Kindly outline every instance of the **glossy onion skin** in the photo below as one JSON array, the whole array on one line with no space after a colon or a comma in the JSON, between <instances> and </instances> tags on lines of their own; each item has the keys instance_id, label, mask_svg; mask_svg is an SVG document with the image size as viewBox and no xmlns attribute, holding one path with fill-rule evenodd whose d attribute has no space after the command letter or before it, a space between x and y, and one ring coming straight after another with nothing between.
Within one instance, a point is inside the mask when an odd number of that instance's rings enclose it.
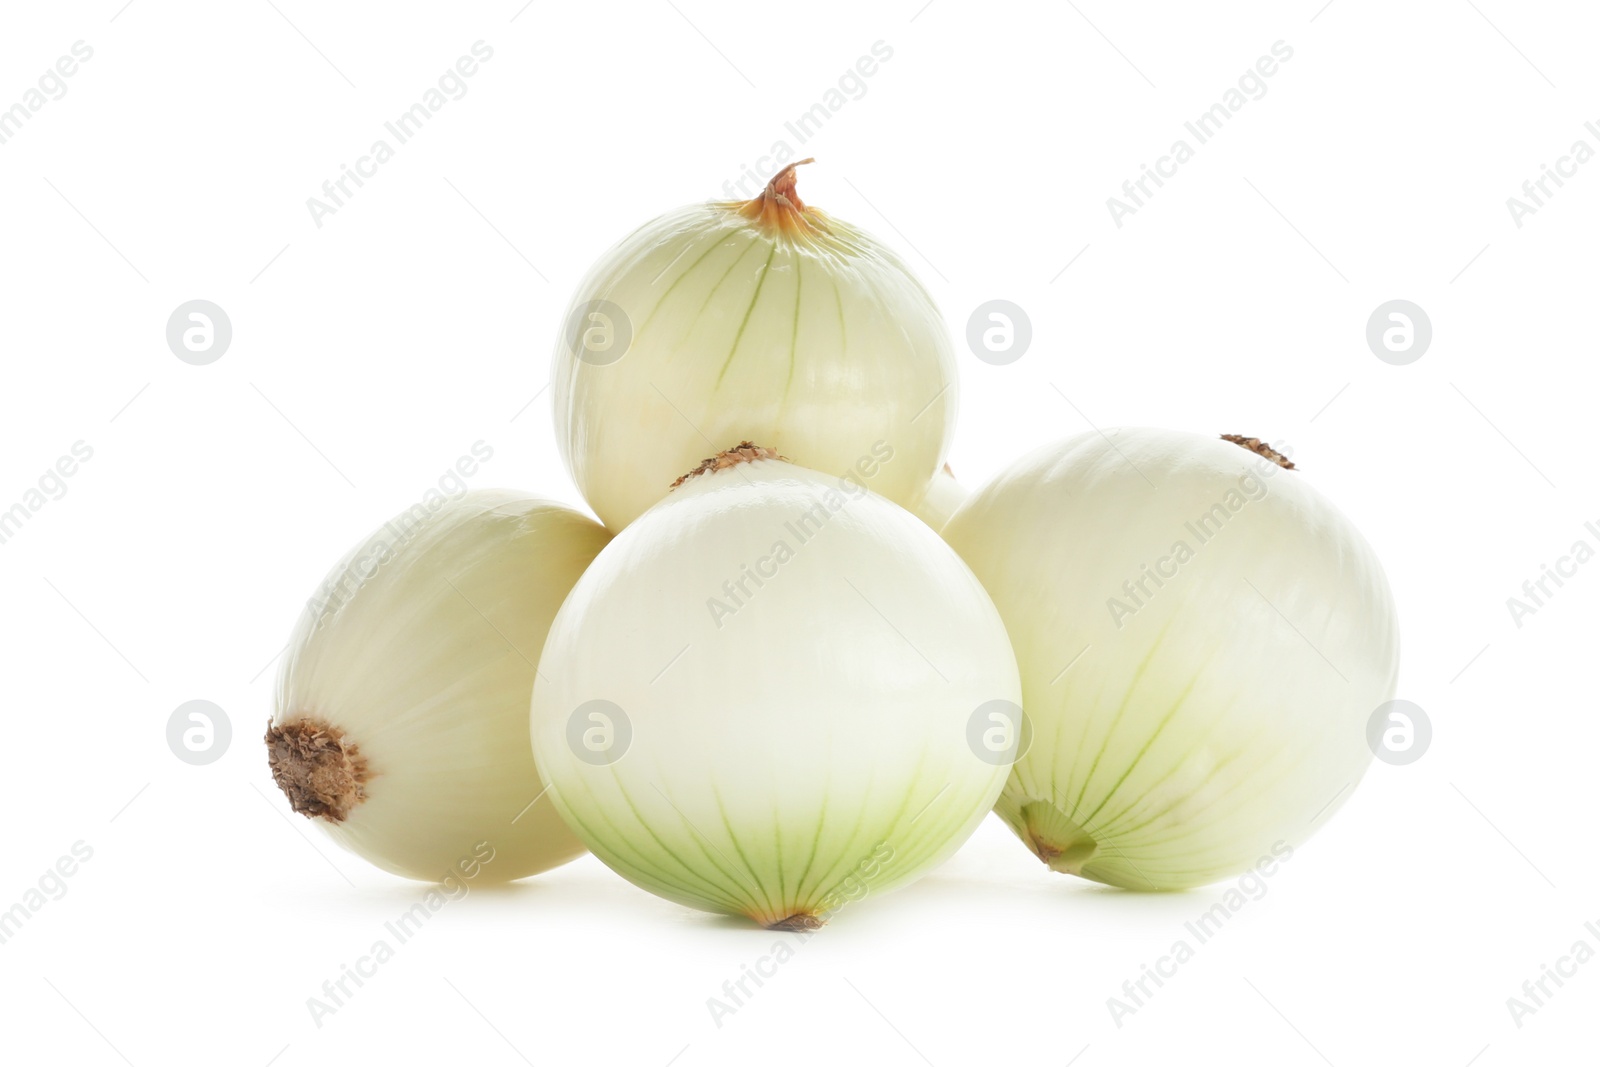
<instances>
[{"instance_id":1,"label":"glossy onion skin","mask_svg":"<svg viewBox=\"0 0 1600 1067\"><path fill-rule=\"evenodd\" d=\"M1000 619L977 580L935 533L908 512L872 493L841 493L839 479L772 459L694 477L617 537L579 581L550 629L531 706L535 748L552 799L597 857L637 885L689 907L747 916L768 927L798 916L822 920L846 903L912 880L953 853L993 805L1009 767L978 758L966 739L972 712L991 700L1020 701L1015 663ZM631 725L631 740L615 761L599 766L578 757L571 734L574 711L596 699L614 703ZM714 618L707 605L744 566L772 571L733 614ZM787 526L830 494L847 502L804 542ZM780 540L792 546L793 556L777 566L760 567Z\"/></svg>"},{"instance_id":2,"label":"glossy onion skin","mask_svg":"<svg viewBox=\"0 0 1600 1067\"><path fill-rule=\"evenodd\" d=\"M424 881L442 881L463 860L482 859L481 841L494 851L474 879L499 882L535 874L580 856L585 849L546 801L528 805L544 790L529 745L526 715L538 653L555 612L583 570L611 538L602 526L568 508L511 490L473 490L421 517L424 504L391 520L337 564L297 626L278 681L274 725L310 716L335 726L357 745L371 772L365 798L343 822L312 818L336 842L389 872Z\"/></svg>"},{"instance_id":3,"label":"glossy onion skin","mask_svg":"<svg viewBox=\"0 0 1600 1067\"><path fill-rule=\"evenodd\" d=\"M970 495L969 491L959 483L946 466L935 474L924 497L914 512L935 531L941 531L955 511Z\"/></svg>"},{"instance_id":4,"label":"glossy onion skin","mask_svg":"<svg viewBox=\"0 0 1600 1067\"><path fill-rule=\"evenodd\" d=\"M1370 715L1393 695L1399 663L1399 627L1387 580L1374 552L1346 518L1312 488L1303 471L1283 469L1232 442L1171 430L1128 428L1086 434L1040 448L1009 467L958 510L943 533L983 581L1008 625L1022 676L1033 745L1015 766L996 810L1028 846L1056 869L1135 890L1200 886L1243 871L1280 848L1302 843L1350 794L1372 757L1364 735ZM1147 564L1165 584L1147 578L1136 602L1121 585L1140 578ZM1193 551L1179 563L1180 540ZM1112 597L1133 611L1111 611Z\"/></svg>"},{"instance_id":5,"label":"glossy onion skin","mask_svg":"<svg viewBox=\"0 0 1600 1067\"><path fill-rule=\"evenodd\" d=\"M579 286L563 322L570 324L590 300L610 300L631 323L632 342L625 355L605 366L578 359L565 328L556 343L552 365L555 430L562 457L585 499L608 528L618 531L663 497L674 480L711 452L753 439L806 467L840 476L887 444L893 455L865 484L906 507L915 507L944 458L957 416L956 366L945 323L929 295L897 256L867 234L811 208L807 211L828 234L798 235L744 218L730 205L710 203L677 210L638 229L600 258Z\"/></svg>"}]
</instances>

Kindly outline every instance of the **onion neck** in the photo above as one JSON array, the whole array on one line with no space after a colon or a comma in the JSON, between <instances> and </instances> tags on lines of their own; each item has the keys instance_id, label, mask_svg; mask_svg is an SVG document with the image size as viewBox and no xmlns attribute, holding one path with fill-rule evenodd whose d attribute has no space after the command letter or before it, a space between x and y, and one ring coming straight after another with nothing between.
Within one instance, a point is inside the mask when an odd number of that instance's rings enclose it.
<instances>
[{"instance_id":1,"label":"onion neck","mask_svg":"<svg viewBox=\"0 0 1600 1067\"><path fill-rule=\"evenodd\" d=\"M366 797L365 786L370 777L366 760L354 743L338 728L315 719L304 718L282 723L270 723L265 739L270 768L276 783L290 801L293 810L309 817L321 817L336 823L343 822Z\"/></svg>"},{"instance_id":2,"label":"onion neck","mask_svg":"<svg viewBox=\"0 0 1600 1067\"><path fill-rule=\"evenodd\" d=\"M807 207L796 193L797 167L815 161L809 157L788 165L770 180L760 195L748 201L727 204L736 213L749 220L765 232L782 234L798 238L811 238L820 225L821 213Z\"/></svg>"}]
</instances>

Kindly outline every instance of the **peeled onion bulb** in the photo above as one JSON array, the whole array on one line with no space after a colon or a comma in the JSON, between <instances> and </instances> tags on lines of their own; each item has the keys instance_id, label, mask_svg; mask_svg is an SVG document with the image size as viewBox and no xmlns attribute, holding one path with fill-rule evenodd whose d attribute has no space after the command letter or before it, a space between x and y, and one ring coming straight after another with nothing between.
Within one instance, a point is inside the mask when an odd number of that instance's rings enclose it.
<instances>
[{"instance_id":1,"label":"peeled onion bulb","mask_svg":"<svg viewBox=\"0 0 1600 1067\"><path fill-rule=\"evenodd\" d=\"M508 490L477 490L452 501L418 506L388 522L336 566L300 619L280 675L267 740L272 774L295 810L311 818L337 842L385 870L410 878L439 882L491 849L476 878L490 882L520 878L565 863L584 851L546 799L527 733L527 711L539 653L550 622L579 575L610 539L603 527L567 508Z\"/></svg>"},{"instance_id":2,"label":"peeled onion bulb","mask_svg":"<svg viewBox=\"0 0 1600 1067\"><path fill-rule=\"evenodd\" d=\"M906 507L916 507L944 458L956 416L956 368L946 325L929 295L898 256L865 232L802 202L795 191L795 164L783 170L754 201L693 204L643 225L600 258L575 292L552 362L556 437L573 480L607 528L618 531L663 497L672 481L710 452L745 439L758 440L804 466L837 476L849 476Z\"/></svg>"},{"instance_id":3,"label":"peeled onion bulb","mask_svg":"<svg viewBox=\"0 0 1600 1067\"><path fill-rule=\"evenodd\" d=\"M1014 767L996 810L1034 853L1054 869L1129 888L1168 889L1200 885L1243 871L1281 846L1300 844L1348 795L1372 758L1366 740L1367 719L1393 694L1398 668L1398 622L1384 571L1366 540L1284 457L1253 438L1218 439L1158 429L1120 429L1086 434L1036 450L1001 473L957 510L943 534L984 582L1008 627L1020 668L1032 745Z\"/></svg>"},{"instance_id":4,"label":"peeled onion bulb","mask_svg":"<svg viewBox=\"0 0 1600 1067\"><path fill-rule=\"evenodd\" d=\"M618 535L580 579L551 627L532 701L534 748L552 799L593 853L636 885L691 907L746 916L769 927L814 928L847 903L910 881L951 854L991 808L1009 768L1004 745L977 740L1020 725L1018 678L1004 627L979 582L940 537L907 511L843 479L792 465L749 443L706 462L667 498Z\"/></svg>"}]
</instances>

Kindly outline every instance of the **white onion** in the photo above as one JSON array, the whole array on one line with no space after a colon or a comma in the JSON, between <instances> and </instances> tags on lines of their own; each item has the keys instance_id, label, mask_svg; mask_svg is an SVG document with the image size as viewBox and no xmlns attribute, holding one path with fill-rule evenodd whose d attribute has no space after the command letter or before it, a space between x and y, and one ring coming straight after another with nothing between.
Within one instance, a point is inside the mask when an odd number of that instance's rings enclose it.
<instances>
[{"instance_id":1,"label":"white onion","mask_svg":"<svg viewBox=\"0 0 1600 1067\"><path fill-rule=\"evenodd\" d=\"M945 323L930 297L899 257L868 234L801 202L794 190L794 164L782 171L755 201L691 205L643 225L599 259L575 292L552 363L556 436L569 472L593 510L611 530L619 530L664 496L668 485L702 457L753 438L807 467L839 476L853 471L868 487L910 508L917 504L943 460L956 416L955 362Z\"/></svg>"},{"instance_id":2,"label":"white onion","mask_svg":"<svg viewBox=\"0 0 1600 1067\"><path fill-rule=\"evenodd\" d=\"M551 627L532 701L534 747L552 799L597 857L638 885L683 904L788 928L813 928L845 902L904 883L940 862L966 838L993 804L1010 764L969 744L975 718L1018 705L1020 690L1006 631L982 587L951 549L912 514L848 481L783 462L748 444L717 457L614 539L579 581Z\"/></svg>"},{"instance_id":3,"label":"white onion","mask_svg":"<svg viewBox=\"0 0 1600 1067\"><path fill-rule=\"evenodd\" d=\"M281 672L267 742L274 776L295 809L307 815L340 844L391 873L422 880L443 881L488 843L495 862L481 866L480 879L496 881L524 877L566 862L584 850L547 801L534 802L544 790L528 740L527 713L537 658L550 622L580 573L610 539L603 527L569 509L512 491L478 489L450 502L440 498L400 514L337 564L300 620Z\"/></svg>"},{"instance_id":4,"label":"white onion","mask_svg":"<svg viewBox=\"0 0 1600 1067\"><path fill-rule=\"evenodd\" d=\"M1372 757L1365 740L1368 717L1393 694L1398 667L1398 623L1383 569L1363 537L1296 470L1282 469L1254 439L1222 440L1154 428L1090 433L1038 449L1001 473L960 508L943 533L984 582L1007 624L1021 671L1033 744L1012 772L996 811L1051 868L1124 887L1169 889L1203 884L1244 870L1281 844L1297 845L1347 797Z\"/></svg>"}]
</instances>

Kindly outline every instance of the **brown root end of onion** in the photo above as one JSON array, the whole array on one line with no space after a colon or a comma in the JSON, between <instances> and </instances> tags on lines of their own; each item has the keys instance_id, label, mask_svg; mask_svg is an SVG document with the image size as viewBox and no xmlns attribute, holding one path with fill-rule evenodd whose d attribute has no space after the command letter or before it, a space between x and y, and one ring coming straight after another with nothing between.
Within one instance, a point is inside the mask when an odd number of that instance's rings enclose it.
<instances>
[{"instance_id":1,"label":"brown root end of onion","mask_svg":"<svg viewBox=\"0 0 1600 1067\"><path fill-rule=\"evenodd\" d=\"M290 801L293 810L309 817L321 817L341 823L366 797L365 786L369 776L366 760L355 745L337 727L312 719L298 719L290 722L269 724L265 739L268 749L269 766L276 783Z\"/></svg>"},{"instance_id":2,"label":"brown root end of onion","mask_svg":"<svg viewBox=\"0 0 1600 1067\"><path fill-rule=\"evenodd\" d=\"M669 486L669 491L674 490L696 476L726 469L742 463L750 463L767 459L788 460L774 450L756 445L747 439L732 448L704 460L692 470L680 477Z\"/></svg>"},{"instance_id":3,"label":"brown root end of onion","mask_svg":"<svg viewBox=\"0 0 1600 1067\"><path fill-rule=\"evenodd\" d=\"M765 924L766 928L770 930L797 931L809 931L819 929L825 925L825 921L812 913L799 912L771 923Z\"/></svg>"},{"instance_id":4,"label":"brown root end of onion","mask_svg":"<svg viewBox=\"0 0 1600 1067\"><path fill-rule=\"evenodd\" d=\"M1232 434L1221 434L1221 439L1235 444L1262 457L1272 461L1284 469L1291 470L1297 469L1293 462L1258 438Z\"/></svg>"}]
</instances>

